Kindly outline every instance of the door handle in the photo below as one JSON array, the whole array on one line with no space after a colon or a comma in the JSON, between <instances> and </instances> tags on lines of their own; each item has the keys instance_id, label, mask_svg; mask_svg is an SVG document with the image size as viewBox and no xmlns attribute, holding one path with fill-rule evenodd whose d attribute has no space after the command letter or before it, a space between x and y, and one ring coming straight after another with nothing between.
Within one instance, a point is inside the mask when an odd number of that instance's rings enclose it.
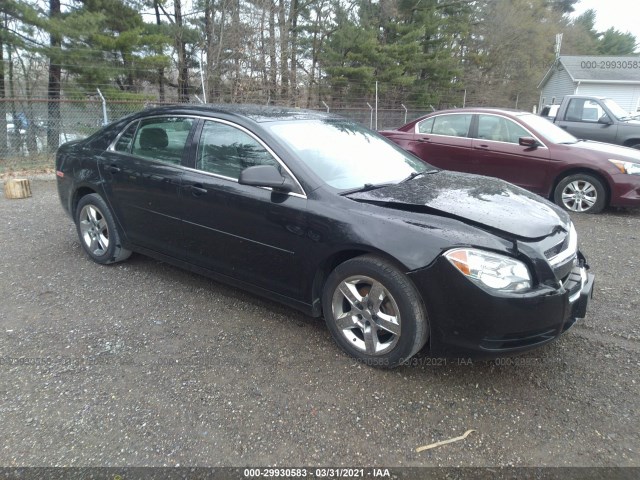
<instances>
[{"instance_id":1,"label":"door handle","mask_svg":"<svg viewBox=\"0 0 640 480\"><path fill-rule=\"evenodd\" d=\"M209 191L200 184L193 184L195 185L191 185L188 187L191 191L191 194L196 197L198 197L204 195Z\"/></svg>"},{"instance_id":2,"label":"door handle","mask_svg":"<svg viewBox=\"0 0 640 480\"><path fill-rule=\"evenodd\" d=\"M489 149L489 145L485 144L478 144L480 145L475 145L474 148L481 149Z\"/></svg>"},{"instance_id":3,"label":"door handle","mask_svg":"<svg viewBox=\"0 0 640 480\"><path fill-rule=\"evenodd\" d=\"M417 140L417 142L422 143L429 143L430 141L430 139L428 138L421 138Z\"/></svg>"},{"instance_id":4,"label":"door handle","mask_svg":"<svg viewBox=\"0 0 640 480\"><path fill-rule=\"evenodd\" d=\"M559 125L561 129L562 128L566 130L568 127L567 125L566 125Z\"/></svg>"},{"instance_id":5,"label":"door handle","mask_svg":"<svg viewBox=\"0 0 640 480\"><path fill-rule=\"evenodd\" d=\"M108 171L113 174L121 172L121 168L117 167L117 166L112 164L108 167Z\"/></svg>"}]
</instances>

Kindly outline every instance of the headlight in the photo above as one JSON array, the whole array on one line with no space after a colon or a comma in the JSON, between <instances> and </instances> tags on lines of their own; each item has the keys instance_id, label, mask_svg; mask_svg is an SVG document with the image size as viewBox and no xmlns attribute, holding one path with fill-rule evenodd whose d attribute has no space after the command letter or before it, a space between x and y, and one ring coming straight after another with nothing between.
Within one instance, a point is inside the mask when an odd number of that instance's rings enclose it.
<instances>
[{"instance_id":1,"label":"headlight","mask_svg":"<svg viewBox=\"0 0 640 480\"><path fill-rule=\"evenodd\" d=\"M640 164L636 163L617 160L609 159L609 161L617 167L621 172L621 173L635 175L640 175Z\"/></svg>"},{"instance_id":2,"label":"headlight","mask_svg":"<svg viewBox=\"0 0 640 480\"><path fill-rule=\"evenodd\" d=\"M461 248L448 251L444 255L460 272L473 281L495 290L510 292L516 292L528 289L531 285L531 278L525 264L519 261L509 257L476 249Z\"/></svg>"}]
</instances>

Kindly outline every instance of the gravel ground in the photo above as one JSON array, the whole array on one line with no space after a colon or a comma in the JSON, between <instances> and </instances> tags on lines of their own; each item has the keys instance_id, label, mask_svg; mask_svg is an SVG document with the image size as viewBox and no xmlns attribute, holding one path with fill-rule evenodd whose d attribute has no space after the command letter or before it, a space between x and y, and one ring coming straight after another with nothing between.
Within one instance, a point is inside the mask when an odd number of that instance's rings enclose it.
<instances>
[{"instance_id":1,"label":"gravel ground","mask_svg":"<svg viewBox=\"0 0 640 480\"><path fill-rule=\"evenodd\" d=\"M19 200L0 199L0 324L0 403L3 446L0 453L1 466L245 466L249 465L410 466L640 466L639 402L639 290L640 211L609 211L598 216L574 216L582 247L596 275L595 293L588 316L557 341L524 356L500 361L465 363L418 358L415 364L386 372L360 365L340 352L323 323L290 309L137 254L123 264L105 267L94 264L82 252L72 223L60 207L54 181L37 179L32 182L33 198ZM464 440L417 454L416 447L461 435L470 428L476 430Z\"/></svg>"}]
</instances>

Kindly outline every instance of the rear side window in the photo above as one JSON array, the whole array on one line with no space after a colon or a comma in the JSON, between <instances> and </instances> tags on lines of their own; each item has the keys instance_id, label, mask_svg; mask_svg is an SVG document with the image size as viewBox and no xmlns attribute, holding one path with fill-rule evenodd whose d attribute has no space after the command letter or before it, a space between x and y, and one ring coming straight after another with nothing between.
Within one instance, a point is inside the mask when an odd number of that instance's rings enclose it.
<instances>
[{"instance_id":1,"label":"rear side window","mask_svg":"<svg viewBox=\"0 0 640 480\"><path fill-rule=\"evenodd\" d=\"M127 128L122 134L116 143L114 147L115 151L128 153L131 151L131 147L133 143L134 136L139 122L135 122Z\"/></svg>"},{"instance_id":2,"label":"rear side window","mask_svg":"<svg viewBox=\"0 0 640 480\"><path fill-rule=\"evenodd\" d=\"M470 114L454 114L452 115L441 115L434 117L432 117L419 124L419 133L427 133L442 135L460 137L466 137L468 136L472 115Z\"/></svg>"},{"instance_id":3,"label":"rear side window","mask_svg":"<svg viewBox=\"0 0 640 480\"><path fill-rule=\"evenodd\" d=\"M191 129L195 121L191 118L173 117L162 117L142 120L135 134L135 138L132 145L132 154L137 156L174 164L180 164L182 159L187 140Z\"/></svg>"},{"instance_id":4,"label":"rear side window","mask_svg":"<svg viewBox=\"0 0 640 480\"><path fill-rule=\"evenodd\" d=\"M433 125L434 121L434 118L432 117L427 119L426 119L418 124L418 133L427 134L433 133L432 132Z\"/></svg>"}]
</instances>

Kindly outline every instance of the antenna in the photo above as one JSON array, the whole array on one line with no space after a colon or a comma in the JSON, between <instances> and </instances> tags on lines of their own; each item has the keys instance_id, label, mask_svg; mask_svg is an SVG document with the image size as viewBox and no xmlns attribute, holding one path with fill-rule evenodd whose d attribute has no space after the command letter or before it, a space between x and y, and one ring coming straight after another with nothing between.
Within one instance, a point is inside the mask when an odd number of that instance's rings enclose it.
<instances>
[{"instance_id":1,"label":"antenna","mask_svg":"<svg viewBox=\"0 0 640 480\"><path fill-rule=\"evenodd\" d=\"M562 33L558 33L557 35L556 33L555 50L555 56L557 60L560 57L561 47L563 35Z\"/></svg>"}]
</instances>

